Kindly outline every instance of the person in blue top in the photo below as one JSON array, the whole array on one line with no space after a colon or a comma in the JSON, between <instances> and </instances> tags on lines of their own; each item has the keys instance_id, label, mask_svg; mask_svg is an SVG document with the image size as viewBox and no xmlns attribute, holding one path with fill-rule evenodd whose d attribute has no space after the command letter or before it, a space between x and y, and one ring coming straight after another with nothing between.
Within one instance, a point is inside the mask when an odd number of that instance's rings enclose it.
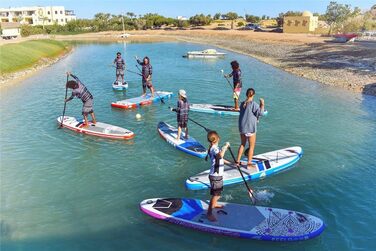
<instances>
[{"instance_id":1,"label":"person in blue top","mask_svg":"<svg viewBox=\"0 0 376 251\"><path fill-rule=\"evenodd\" d=\"M257 125L259 117L264 115L264 108L265 104L263 99L260 97L260 105L253 101L253 99L255 94L255 90L253 88L249 88L246 93L246 100L240 104L240 113L238 123L241 141L241 145L239 147L237 158L237 164L240 164L240 160L247 142L248 140L249 146L247 167L249 169L256 167L252 163L252 161L256 140Z\"/></svg>"},{"instance_id":2,"label":"person in blue top","mask_svg":"<svg viewBox=\"0 0 376 251\"><path fill-rule=\"evenodd\" d=\"M149 57L144 57L142 61L136 56L135 57L136 61L137 59L138 64L142 66L142 81L143 95L146 95L146 87L150 89L151 93L151 97L154 97L154 89L152 83L152 66L151 66Z\"/></svg>"},{"instance_id":3,"label":"person in blue top","mask_svg":"<svg viewBox=\"0 0 376 251\"><path fill-rule=\"evenodd\" d=\"M124 59L121 57L121 53L119 52L117 52L117 55L113 62L116 68L116 79L115 84L119 84L120 78L121 76L121 84L125 83L124 82L124 79L125 63Z\"/></svg>"},{"instance_id":4,"label":"person in blue top","mask_svg":"<svg viewBox=\"0 0 376 251\"><path fill-rule=\"evenodd\" d=\"M70 97L65 100L65 102L69 102L70 101L75 97L81 99L83 103L82 114L84 117L84 125L82 126L86 127L89 125L88 120L88 114L90 114L92 118L92 123L96 125L96 120L93 109L93 97L92 95L83 83L74 75L69 72L66 72L67 76L71 76L74 80L71 80L67 82L66 87L72 89L72 93Z\"/></svg>"}]
</instances>

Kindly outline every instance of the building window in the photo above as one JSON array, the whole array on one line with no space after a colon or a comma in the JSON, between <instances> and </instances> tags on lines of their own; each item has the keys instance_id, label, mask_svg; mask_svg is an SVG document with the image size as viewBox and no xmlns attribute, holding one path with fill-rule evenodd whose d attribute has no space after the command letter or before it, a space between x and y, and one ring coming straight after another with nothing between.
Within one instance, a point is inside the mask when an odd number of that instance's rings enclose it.
<instances>
[{"instance_id":1,"label":"building window","mask_svg":"<svg viewBox=\"0 0 376 251\"><path fill-rule=\"evenodd\" d=\"M50 11L48 11L47 14L50 15Z\"/></svg>"},{"instance_id":2,"label":"building window","mask_svg":"<svg viewBox=\"0 0 376 251\"><path fill-rule=\"evenodd\" d=\"M302 26L306 26L308 22L309 21L305 20L302 22Z\"/></svg>"},{"instance_id":3,"label":"building window","mask_svg":"<svg viewBox=\"0 0 376 251\"><path fill-rule=\"evenodd\" d=\"M56 14L58 14L56 10L55 13Z\"/></svg>"},{"instance_id":4,"label":"building window","mask_svg":"<svg viewBox=\"0 0 376 251\"><path fill-rule=\"evenodd\" d=\"M68 22L68 20L69 19L65 18L65 22Z\"/></svg>"},{"instance_id":5,"label":"building window","mask_svg":"<svg viewBox=\"0 0 376 251\"><path fill-rule=\"evenodd\" d=\"M60 11L60 14L63 14L63 11Z\"/></svg>"},{"instance_id":6,"label":"building window","mask_svg":"<svg viewBox=\"0 0 376 251\"><path fill-rule=\"evenodd\" d=\"M61 19L61 22L64 22L64 19Z\"/></svg>"},{"instance_id":7,"label":"building window","mask_svg":"<svg viewBox=\"0 0 376 251\"><path fill-rule=\"evenodd\" d=\"M51 19L48 19L48 22L51 23Z\"/></svg>"},{"instance_id":8,"label":"building window","mask_svg":"<svg viewBox=\"0 0 376 251\"><path fill-rule=\"evenodd\" d=\"M295 20L295 26L299 26L300 22L301 21Z\"/></svg>"},{"instance_id":9,"label":"building window","mask_svg":"<svg viewBox=\"0 0 376 251\"><path fill-rule=\"evenodd\" d=\"M58 19L55 20L57 24L58 20Z\"/></svg>"},{"instance_id":10,"label":"building window","mask_svg":"<svg viewBox=\"0 0 376 251\"><path fill-rule=\"evenodd\" d=\"M287 23L288 26L291 26L292 22L291 20L288 20Z\"/></svg>"}]
</instances>

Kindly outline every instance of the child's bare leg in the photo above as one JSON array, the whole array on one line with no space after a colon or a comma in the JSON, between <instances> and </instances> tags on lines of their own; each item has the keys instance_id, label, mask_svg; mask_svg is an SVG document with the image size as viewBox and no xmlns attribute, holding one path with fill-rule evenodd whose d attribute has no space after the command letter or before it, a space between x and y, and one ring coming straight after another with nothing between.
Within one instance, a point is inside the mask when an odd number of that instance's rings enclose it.
<instances>
[{"instance_id":1,"label":"child's bare leg","mask_svg":"<svg viewBox=\"0 0 376 251\"><path fill-rule=\"evenodd\" d=\"M250 167L254 167L253 163L252 165L252 160L254 152L255 145L256 139L256 135L255 132L252 136L248 137L249 146L248 159L248 168Z\"/></svg>"},{"instance_id":2,"label":"child's bare leg","mask_svg":"<svg viewBox=\"0 0 376 251\"><path fill-rule=\"evenodd\" d=\"M246 142L246 138L244 134L240 134L241 140L241 145L239 146L237 158L237 163L240 163L240 161L242 154L243 154Z\"/></svg>"},{"instance_id":3,"label":"child's bare leg","mask_svg":"<svg viewBox=\"0 0 376 251\"><path fill-rule=\"evenodd\" d=\"M185 127L185 139L188 139L188 127Z\"/></svg>"},{"instance_id":4,"label":"child's bare leg","mask_svg":"<svg viewBox=\"0 0 376 251\"><path fill-rule=\"evenodd\" d=\"M239 103L237 98L234 99L235 107L234 106L235 110L239 110Z\"/></svg>"},{"instance_id":5,"label":"child's bare leg","mask_svg":"<svg viewBox=\"0 0 376 251\"><path fill-rule=\"evenodd\" d=\"M177 137L176 139L179 140L181 135L181 130L182 130L180 126L178 126L178 130Z\"/></svg>"},{"instance_id":6,"label":"child's bare leg","mask_svg":"<svg viewBox=\"0 0 376 251\"><path fill-rule=\"evenodd\" d=\"M95 124L96 124L96 118L94 112L92 112L91 115L92 119L92 123Z\"/></svg>"},{"instance_id":7,"label":"child's bare leg","mask_svg":"<svg viewBox=\"0 0 376 251\"><path fill-rule=\"evenodd\" d=\"M151 94L151 96L154 97L154 87L152 87L150 88Z\"/></svg>"},{"instance_id":8,"label":"child's bare leg","mask_svg":"<svg viewBox=\"0 0 376 251\"><path fill-rule=\"evenodd\" d=\"M86 114L84 116L84 127L88 127L88 118Z\"/></svg>"},{"instance_id":9,"label":"child's bare leg","mask_svg":"<svg viewBox=\"0 0 376 251\"><path fill-rule=\"evenodd\" d=\"M207 213L207 218L211 221L215 221L217 220L215 216L214 216L212 212L213 208L215 208L216 205L218 200L221 197L219 196L212 196L210 202Z\"/></svg>"}]
</instances>

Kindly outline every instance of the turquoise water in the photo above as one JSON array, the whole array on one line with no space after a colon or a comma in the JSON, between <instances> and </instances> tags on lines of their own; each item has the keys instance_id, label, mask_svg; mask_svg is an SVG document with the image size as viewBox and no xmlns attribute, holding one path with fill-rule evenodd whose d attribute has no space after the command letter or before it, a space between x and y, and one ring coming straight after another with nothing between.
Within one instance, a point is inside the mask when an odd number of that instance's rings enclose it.
<instances>
[{"instance_id":1,"label":"turquoise water","mask_svg":"<svg viewBox=\"0 0 376 251\"><path fill-rule=\"evenodd\" d=\"M200 50L208 47L199 45L179 43L130 44L126 46L128 67L136 71L133 55L150 56L154 71L154 82L156 89L176 92L182 88L186 90L192 103L213 103L232 104L230 89L220 74L221 69L229 71L229 63L233 58L239 61L243 70L245 87L255 87L257 98L264 97L270 115L260 121L256 150L256 154L299 144L304 150L304 157L289 171L251 184L262 199L259 205L297 210L320 217L325 221L327 228L320 237L305 242L289 243L272 243L229 238L190 230L155 220L141 213L137 205L143 199L155 197L191 197L209 199L208 191L187 191L184 187L185 178L208 168L208 163L175 150L158 136L156 127L159 120L175 124L175 116L167 108L176 103L176 96L164 104L157 104L135 110L126 111L110 108L110 102L140 95L141 91L139 76L127 74L126 78L131 84L126 94L112 92L111 86L115 70L109 66L118 50L123 50L123 44L109 44L79 44L72 54L22 83L1 89L0 111L1 115L1 202L1 250L194 250L200 247L206 250L238 250L243 249L286 250L370 250L376 246L375 234L376 178L375 169L376 141L376 98L321 86L315 82L296 77L246 56L229 52L225 60L188 60L181 57L187 50ZM73 71L84 82L95 97L94 106L98 120L127 128L135 132L136 137L129 141L116 141L81 135L70 131L57 129L56 118L62 113L65 90L64 86L67 70ZM210 128L218 131L223 142L230 141L235 149L239 142L236 117L192 113L191 117ZM242 184L225 188L223 200L238 203L249 204L249 199ZM81 101L76 99L68 103L66 115L81 116ZM205 131L190 123L190 133L206 146ZM137 112L143 116L141 120L134 119Z\"/></svg>"}]
</instances>

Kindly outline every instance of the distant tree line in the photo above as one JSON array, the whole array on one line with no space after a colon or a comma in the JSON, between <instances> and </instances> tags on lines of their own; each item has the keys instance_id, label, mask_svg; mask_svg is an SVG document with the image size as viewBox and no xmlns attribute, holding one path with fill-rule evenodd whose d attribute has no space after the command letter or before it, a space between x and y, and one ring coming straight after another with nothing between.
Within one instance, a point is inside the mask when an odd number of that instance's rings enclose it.
<instances>
[{"instance_id":1,"label":"distant tree line","mask_svg":"<svg viewBox=\"0 0 376 251\"><path fill-rule=\"evenodd\" d=\"M180 27L199 26L209 25L215 20L231 20L231 29L234 29L234 23L237 19L241 18L250 23L258 23L262 20L275 19L280 27L283 25L283 18L286 16L301 16L303 12L297 11L287 11L278 15L278 17L272 18L266 15L260 16L246 14L243 18L234 12L222 13L217 13L213 16L209 15L199 14L191 17L187 20L181 20L167 17L154 13L150 13L143 15L137 15L129 11L124 15L113 15L109 13L96 13L93 19L79 19L70 21L64 26L55 24L53 25L36 26L22 25L21 30L22 37L34 34L55 34L92 32L107 31L109 30L120 31L124 28L126 30L137 30L157 28L164 26ZM358 7L353 8L349 5L345 4L339 4L336 2L330 2L324 14L314 13L313 15L317 16L328 24L330 28L330 33L337 32L353 32L376 29L376 5L372 6L370 10L362 13ZM239 26L244 25L244 22L240 20L237 24Z\"/></svg>"}]
</instances>

